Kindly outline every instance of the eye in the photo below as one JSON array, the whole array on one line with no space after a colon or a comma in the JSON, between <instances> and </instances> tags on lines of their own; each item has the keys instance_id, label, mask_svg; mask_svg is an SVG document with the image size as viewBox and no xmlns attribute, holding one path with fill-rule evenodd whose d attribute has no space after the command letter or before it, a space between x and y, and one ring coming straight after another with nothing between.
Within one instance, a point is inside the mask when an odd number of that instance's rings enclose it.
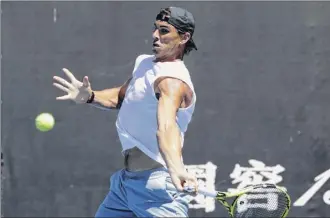
<instances>
[{"instance_id":1,"label":"eye","mask_svg":"<svg viewBox=\"0 0 330 218\"><path fill-rule=\"evenodd\" d=\"M159 32L161 35L165 35L165 34L169 33L169 30L165 28L161 28L160 27Z\"/></svg>"}]
</instances>

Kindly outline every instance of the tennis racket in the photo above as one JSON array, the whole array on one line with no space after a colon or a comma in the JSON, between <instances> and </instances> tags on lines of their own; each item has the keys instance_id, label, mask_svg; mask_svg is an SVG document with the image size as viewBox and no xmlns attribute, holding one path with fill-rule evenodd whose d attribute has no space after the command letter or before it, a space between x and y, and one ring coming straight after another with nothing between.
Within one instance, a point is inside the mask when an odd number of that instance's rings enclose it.
<instances>
[{"instance_id":1,"label":"tennis racket","mask_svg":"<svg viewBox=\"0 0 330 218\"><path fill-rule=\"evenodd\" d=\"M291 206L291 201L290 197L286 191L281 187L271 184L267 183L263 184L252 185L240 190L234 192L230 192L210 191L202 187L198 187L198 193L206 196L215 198L219 202L226 208L231 218L232 217L270 217L283 218L287 216ZM168 190L172 191L176 191L174 185L169 185ZM193 188L185 187L185 192L192 192ZM227 200L230 198L234 198L231 204Z\"/></svg>"}]
</instances>

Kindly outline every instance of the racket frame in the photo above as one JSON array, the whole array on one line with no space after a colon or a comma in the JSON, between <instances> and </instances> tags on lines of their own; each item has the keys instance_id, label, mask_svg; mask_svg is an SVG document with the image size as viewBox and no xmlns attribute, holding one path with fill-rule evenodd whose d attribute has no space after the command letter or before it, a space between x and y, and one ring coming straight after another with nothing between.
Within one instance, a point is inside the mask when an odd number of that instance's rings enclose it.
<instances>
[{"instance_id":1,"label":"racket frame","mask_svg":"<svg viewBox=\"0 0 330 218\"><path fill-rule=\"evenodd\" d=\"M287 207L283 214L280 218L285 218L288 214L289 211L291 207L291 200L289 195L285 189L284 187L281 187L271 183L263 183L259 184L251 185L239 190L231 192L227 192L213 191L208 190L204 187L199 187L198 189L198 193L206 196L215 198L218 202L220 202L222 206L224 206L231 217L233 217L234 211L234 207L236 204L239 197L244 194L252 190L261 186L271 186L276 189L280 190L281 192L285 194L286 197L288 202ZM186 186L184 189L186 193L190 193L193 192L194 188ZM167 187L168 190L176 191L176 189L173 184ZM229 198L234 198L232 205L225 200Z\"/></svg>"},{"instance_id":2,"label":"racket frame","mask_svg":"<svg viewBox=\"0 0 330 218\"><path fill-rule=\"evenodd\" d=\"M288 214L289 211L291 207L291 201L290 197L284 187L281 187L274 184L264 183L263 184L251 185L244 188L240 190L232 192L217 192L215 199L219 202L226 208L228 212L231 217L234 217L234 208L236 204L239 197L248 192L252 190L261 186L267 186L271 185L273 188L277 189L283 193L284 193L286 198L287 198L287 206L286 210L282 214L281 218L285 218ZM225 199L232 198L234 197L232 204L228 203Z\"/></svg>"}]
</instances>

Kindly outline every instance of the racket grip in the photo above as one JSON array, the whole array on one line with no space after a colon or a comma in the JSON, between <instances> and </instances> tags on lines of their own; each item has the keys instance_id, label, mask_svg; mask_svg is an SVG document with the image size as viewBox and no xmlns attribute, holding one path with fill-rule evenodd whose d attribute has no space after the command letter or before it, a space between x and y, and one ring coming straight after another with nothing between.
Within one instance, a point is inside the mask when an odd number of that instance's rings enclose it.
<instances>
[{"instance_id":1,"label":"racket grip","mask_svg":"<svg viewBox=\"0 0 330 218\"><path fill-rule=\"evenodd\" d=\"M199 185L198 190L198 194L201 194L205 196L212 197L216 197L217 195L217 191L214 191L208 190L204 187L200 187ZM173 184L168 184L167 186L167 190L172 191L177 191L177 190ZM188 186L184 187L184 193L189 193L193 192L194 188L190 187L186 187Z\"/></svg>"}]
</instances>

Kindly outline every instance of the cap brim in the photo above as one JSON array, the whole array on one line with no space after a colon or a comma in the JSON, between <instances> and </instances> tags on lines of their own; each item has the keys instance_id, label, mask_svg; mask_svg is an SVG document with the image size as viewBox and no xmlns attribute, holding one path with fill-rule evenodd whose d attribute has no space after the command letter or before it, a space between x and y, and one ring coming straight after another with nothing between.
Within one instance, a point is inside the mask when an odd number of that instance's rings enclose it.
<instances>
[{"instance_id":1,"label":"cap brim","mask_svg":"<svg viewBox=\"0 0 330 218\"><path fill-rule=\"evenodd\" d=\"M194 49L197 50L198 50L196 45L193 39L191 37L190 40L189 40L193 46Z\"/></svg>"}]
</instances>

